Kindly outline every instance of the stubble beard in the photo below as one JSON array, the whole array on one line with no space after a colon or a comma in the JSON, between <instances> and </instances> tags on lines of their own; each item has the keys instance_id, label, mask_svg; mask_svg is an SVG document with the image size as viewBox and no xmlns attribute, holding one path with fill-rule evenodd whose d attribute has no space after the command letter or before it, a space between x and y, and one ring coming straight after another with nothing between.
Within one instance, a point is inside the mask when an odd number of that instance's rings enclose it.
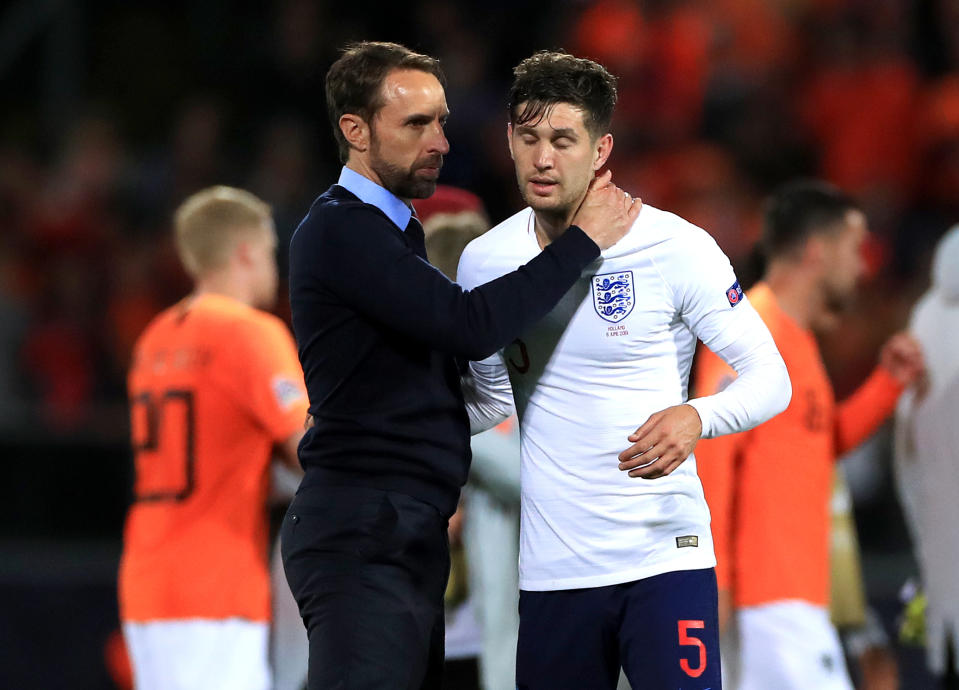
<instances>
[{"instance_id":1,"label":"stubble beard","mask_svg":"<svg viewBox=\"0 0 959 690\"><path fill-rule=\"evenodd\" d=\"M828 333L834 330L842 323L843 317L853 312L858 301L858 293L855 286L849 288L827 285L821 287L823 298L822 307L815 324L814 330L820 333Z\"/></svg>"},{"instance_id":2,"label":"stubble beard","mask_svg":"<svg viewBox=\"0 0 959 690\"><path fill-rule=\"evenodd\" d=\"M825 297L825 308L830 312L837 316L841 316L854 310L858 299L858 293L856 284L849 286L828 286L824 289Z\"/></svg>"},{"instance_id":3,"label":"stubble beard","mask_svg":"<svg viewBox=\"0 0 959 690\"><path fill-rule=\"evenodd\" d=\"M428 198L435 192L437 181L415 177L419 169L426 167L442 167L443 160L442 156L434 157L428 157L415 161L409 169L405 169L387 160L380 155L380 148L374 136L371 145L370 154L370 166L380 179L383 187L401 199L421 199Z\"/></svg>"}]
</instances>

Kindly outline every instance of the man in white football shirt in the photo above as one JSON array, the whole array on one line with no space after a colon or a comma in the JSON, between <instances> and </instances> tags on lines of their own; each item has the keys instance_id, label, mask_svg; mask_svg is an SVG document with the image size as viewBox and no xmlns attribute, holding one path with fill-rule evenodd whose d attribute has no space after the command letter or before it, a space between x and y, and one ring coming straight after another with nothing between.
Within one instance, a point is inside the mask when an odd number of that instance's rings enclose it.
<instances>
[{"instance_id":1,"label":"man in white football shirt","mask_svg":"<svg viewBox=\"0 0 959 690\"><path fill-rule=\"evenodd\" d=\"M634 687L720 688L716 587L708 511L691 453L699 438L745 430L774 416L789 404L790 387L786 369L766 327L744 297L727 258L707 233L675 216L646 205L628 235L601 255L551 313L496 356L472 365L473 381L466 390L474 430L485 428L510 411L514 397L522 434L521 592L517 671L518 688L614 688L621 665ZM518 64L510 94L509 144L521 192L529 206L470 244L462 256L457 279L467 288L498 277L527 262L563 232L614 146L609 127L616 98L615 78L597 63L562 53L540 52ZM698 337L740 373L722 393L687 402L687 381Z\"/></svg>"}]
</instances>

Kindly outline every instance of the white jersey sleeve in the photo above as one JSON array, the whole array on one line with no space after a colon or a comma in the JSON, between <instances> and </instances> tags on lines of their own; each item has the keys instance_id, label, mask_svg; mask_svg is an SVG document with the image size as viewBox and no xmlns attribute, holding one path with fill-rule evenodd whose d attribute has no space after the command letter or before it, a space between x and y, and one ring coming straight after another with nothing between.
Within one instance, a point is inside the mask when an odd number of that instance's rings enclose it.
<instances>
[{"instance_id":1,"label":"white jersey sleeve","mask_svg":"<svg viewBox=\"0 0 959 690\"><path fill-rule=\"evenodd\" d=\"M744 431L764 422L786 409L791 397L791 385L785 364L765 324L742 292L729 261L711 237L702 232L698 242L690 243L687 268L681 273L683 277L674 288L682 308L682 318L693 333L737 372L738 377L720 393L687 401L699 414L703 425L702 437L707 438Z\"/></svg>"},{"instance_id":2,"label":"white jersey sleeve","mask_svg":"<svg viewBox=\"0 0 959 690\"><path fill-rule=\"evenodd\" d=\"M511 387L506 367L499 352L482 361L470 363L470 375L462 378L462 388L470 423L470 432L474 435L494 427L514 413L514 405Z\"/></svg>"},{"instance_id":3,"label":"white jersey sleeve","mask_svg":"<svg viewBox=\"0 0 959 690\"><path fill-rule=\"evenodd\" d=\"M475 435L492 428L509 417L514 413L514 403L507 369L500 353L495 353L483 361L470 363L469 375L462 378L461 384L467 411L469 417L471 434ZM457 282L467 291L499 276L483 276L479 256L468 245L461 256L457 272Z\"/></svg>"},{"instance_id":4,"label":"white jersey sleeve","mask_svg":"<svg viewBox=\"0 0 959 690\"><path fill-rule=\"evenodd\" d=\"M703 424L702 438L708 438L748 430L764 422L785 410L791 398L791 384L784 363L772 340L755 342L744 338L714 352L737 372L738 376L722 392L688 401L698 412ZM759 327L766 328L750 305L749 309L755 317Z\"/></svg>"}]
</instances>

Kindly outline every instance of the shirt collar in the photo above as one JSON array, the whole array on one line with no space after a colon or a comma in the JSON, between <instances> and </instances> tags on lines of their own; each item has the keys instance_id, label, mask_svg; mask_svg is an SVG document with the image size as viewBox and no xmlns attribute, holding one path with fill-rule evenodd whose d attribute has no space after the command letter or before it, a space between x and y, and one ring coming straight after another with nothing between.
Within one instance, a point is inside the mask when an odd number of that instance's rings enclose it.
<instances>
[{"instance_id":1,"label":"shirt collar","mask_svg":"<svg viewBox=\"0 0 959 690\"><path fill-rule=\"evenodd\" d=\"M346 189L365 203L374 206L380 210L400 229L405 231L412 215L410 207L399 198L384 188L363 175L349 168L344 166L342 170L337 184Z\"/></svg>"}]
</instances>

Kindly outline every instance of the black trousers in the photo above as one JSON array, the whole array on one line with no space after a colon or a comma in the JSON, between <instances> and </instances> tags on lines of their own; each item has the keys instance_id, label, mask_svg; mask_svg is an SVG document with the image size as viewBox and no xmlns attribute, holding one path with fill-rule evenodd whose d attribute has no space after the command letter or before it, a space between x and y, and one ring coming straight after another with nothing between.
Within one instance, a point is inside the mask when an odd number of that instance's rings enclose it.
<instances>
[{"instance_id":1,"label":"black trousers","mask_svg":"<svg viewBox=\"0 0 959 690\"><path fill-rule=\"evenodd\" d=\"M433 506L401 493L352 486L315 486L300 489L287 512L280 533L285 572L309 636L309 690L349 690L370 688L380 690L432 690L441 688L445 636L443 598L450 569L447 521Z\"/></svg>"}]
</instances>

